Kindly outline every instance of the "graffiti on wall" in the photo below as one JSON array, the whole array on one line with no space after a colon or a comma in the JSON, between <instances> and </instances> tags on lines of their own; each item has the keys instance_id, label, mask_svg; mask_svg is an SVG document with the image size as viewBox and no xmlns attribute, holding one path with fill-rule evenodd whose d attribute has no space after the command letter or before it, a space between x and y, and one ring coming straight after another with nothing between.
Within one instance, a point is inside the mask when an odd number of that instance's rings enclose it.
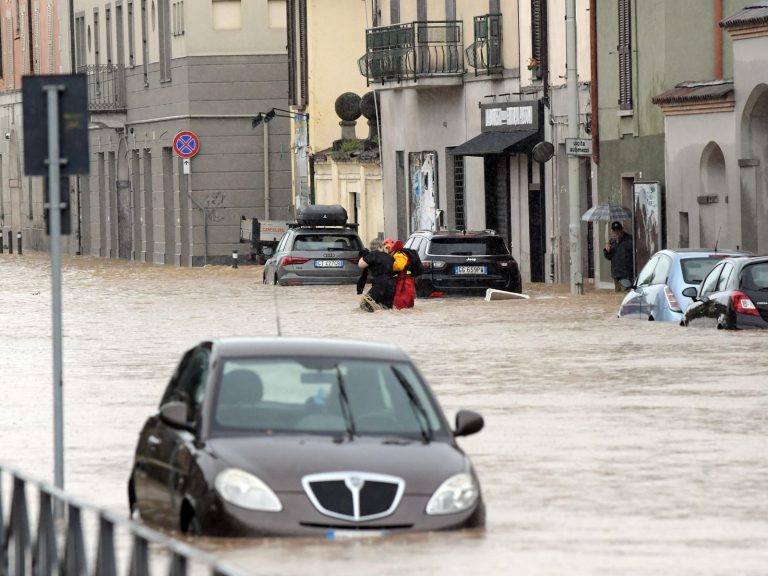
<instances>
[{"instance_id":1,"label":"graffiti on wall","mask_svg":"<svg viewBox=\"0 0 768 576\"><path fill-rule=\"evenodd\" d=\"M409 200L410 232L421 229L432 230L436 229L436 222L438 210L437 173L437 153L432 151L409 153L410 196Z\"/></svg>"}]
</instances>

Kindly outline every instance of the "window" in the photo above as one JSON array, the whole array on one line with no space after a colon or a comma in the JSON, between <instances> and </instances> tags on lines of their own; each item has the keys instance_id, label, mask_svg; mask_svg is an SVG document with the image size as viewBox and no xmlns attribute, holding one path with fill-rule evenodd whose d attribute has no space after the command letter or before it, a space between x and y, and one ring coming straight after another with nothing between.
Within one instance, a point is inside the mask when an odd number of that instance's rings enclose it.
<instances>
[{"instance_id":1,"label":"window","mask_svg":"<svg viewBox=\"0 0 768 576\"><path fill-rule=\"evenodd\" d=\"M100 31L99 12L98 8L95 7L93 17L93 35L94 55L94 59L96 67L98 68L100 64Z\"/></svg>"},{"instance_id":2,"label":"window","mask_svg":"<svg viewBox=\"0 0 768 576\"><path fill-rule=\"evenodd\" d=\"M710 294L715 290L720 273L724 265L720 264L712 270L702 283L701 289L699 294L699 298L706 296Z\"/></svg>"},{"instance_id":3,"label":"window","mask_svg":"<svg viewBox=\"0 0 768 576\"><path fill-rule=\"evenodd\" d=\"M86 51L86 33L85 14L78 14L75 18L75 65L76 71L81 73L85 71L87 62Z\"/></svg>"},{"instance_id":4,"label":"window","mask_svg":"<svg viewBox=\"0 0 768 576\"><path fill-rule=\"evenodd\" d=\"M113 58L112 37L112 29L111 6L105 7L106 46L106 52L107 64L111 66Z\"/></svg>"},{"instance_id":5,"label":"window","mask_svg":"<svg viewBox=\"0 0 768 576\"><path fill-rule=\"evenodd\" d=\"M242 28L241 0L212 0L212 22L214 30L236 30Z\"/></svg>"},{"instance_id":6,"label":"window","mask_svg":"<svg viewBox=\"0 0 768 576\"><path fill-rule=\"evenodd\" d=\"M122 1L117 1L115 7L116 44L117 65L122 68L125 62L124 57L124 29L123 10Z\"/></svg>"},{"instance_id":7,"label":"window","mask_svg":"<svg viewBox=\"0 0 768 576\"><path fill-rule=\"evenodd\" d=\"M133 0L128 0L127 11L128 9L128 43L129 57L128 64L131 68L135 66L135 36L134 13L134 5Z\"/></svg>"},{"instance_id":8,"label":"window","mask_svg":"<svg viewBox=\"0 0 768 576\"><path fill-rule=\"evenodd\" d=\"M734 268L732 264L726 262L723 265L723 269L720 276L716 287L716 291L720 292L726 289L729 280L733 272Z\"/></svg>"},{"instance_id":9,"label":"window","mask_svg":"<svg viewBox=\"0 0 768 576\"><path fill-rule=\"evenodd\" d=\"M158 34L160 67L160 78L161 82L169 82L171 79L171 39L170 0L160 0Z\"/></svg>"},{"instance_id":10,"label":"window","mask_svg":"<svg viewBox=\"0 0 768 576\"><path fill-rule=\"evenodd\" d=\"M637 286L646 286L651 285L653 280L654 274L654 270L659 260L659 256L655 256L648 261L639 274L636 282Z\"/></svg>"},{"instance_id":11,"label":"window","mask_svg":"<svg viewBox=\"0 0 768 576\"><path fill-rule=\"evenodd\" d=\"M672 262L670 258L664 255L660 255L659 258L658 263L653 273L652 284L657 285L667 283Z\"/></svg>"},{"instance_id":12,"label":"window","mask_svg":"<svg viewBox=\"0 0 768 576\"><path fill-rule=\"evenodd\" d=\"M632 95L632 45L631 22L631 0L618 0L618 46L617 46L619 66L619 97L618 102L620 110L632 110L633 106Z\"/></svg>"},{"instance_id":13,"label":"window","mask_svg":"<svg viewBox=\"0 0 768 576\"><path fill-rule=\"evenodd\" d=\"M142 64L145 87L149 86L148 69L149 52L148 39L148 23L147 4L147 0L141 0L141 17L142 39Z\"/></svg>"},{"instance_id":14,"label":"window","mask_svg":"<svg viewBox=\"0 0 768 576\"><path fill-rule=\"evenodd\" d=\"M292 105L299 107L307 106L308 98L307 35L307 15L306 0L288 0L287 15L288 39L288 61L289 71L288 82L289 100Z\"/></svg>"},{"instance_id":15,"label":"window","mask_svg":"<svg viewBox=\"0 0 768 576\"><path fill-rule=\"evenodd\" d=\"M184 1L173 2L172 19L173 22L172 27L172 34L175 36L179 36L184 34Z\"/></svg>"},{"instance_id":16,"label":"window","mask_svg":"<svg viewBox=\"0 0 768 576\"><path fill-rule=\"evenodd\" d=\"M268 24L269 28L274 28L285 29L287 25L286 0L268 0Z\"/></svg>"},{"instance_id":17,"label":"window","mask_svg":"<svg viewBox=\"0 0 768 576\"><path fill-rule=\"evenodd\" d=\"M400 23L400 0L390 0L390 24L395 24Z\"/></svg>"}]
</instances>

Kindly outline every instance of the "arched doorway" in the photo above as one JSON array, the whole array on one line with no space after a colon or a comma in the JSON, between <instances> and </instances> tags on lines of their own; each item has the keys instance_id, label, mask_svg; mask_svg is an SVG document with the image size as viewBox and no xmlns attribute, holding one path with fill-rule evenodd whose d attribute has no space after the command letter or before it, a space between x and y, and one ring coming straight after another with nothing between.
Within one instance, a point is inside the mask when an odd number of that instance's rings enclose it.
<instances>
[{"instance_id":1,"label":"arched doorway","mask_svg":"<svg viewBox=\"0 0 768 576\"><path fill-rule=\"evenodd\" d=\"M701 192L699 198L699 247L709 249L715 249L727 235L726 220L723 208L727 191L725 172L725 160L722 150L719 145L714 142L710 142L703 151L700 164Z\"/></svg>"},{"instance_id":2,"label":"arched doorway","mask_svg":"<svg viewBox=\"0 0 768 576\"><path fill-rule=\"evenodd\" d=\"M741 189L741 212L742 248L755 253L768 252L768 85L760 84L754 88L745 106L741 123L741 140L742 152L739 160Z\"/></svg>"}]
</instances>

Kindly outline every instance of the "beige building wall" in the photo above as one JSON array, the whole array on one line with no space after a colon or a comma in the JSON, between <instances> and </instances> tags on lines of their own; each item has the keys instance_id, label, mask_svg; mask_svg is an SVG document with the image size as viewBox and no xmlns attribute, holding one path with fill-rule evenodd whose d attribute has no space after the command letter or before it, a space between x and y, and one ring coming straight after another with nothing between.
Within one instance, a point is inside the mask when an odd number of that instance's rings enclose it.
<instances>
[{"instance_id":1,"label":"beige building wall","mask_svg":"<svg viewBox=\"0 0 768 576\"><path fill-rule=\"evenodd\" d=\"M309 104L306 111L310 114L310 142L312 150L317 151L330 147L334 140L341 138L340 120L335 111L335 101L342 93L352 92L362 97L368 90L365 77L360 73L357 61L365 52L365 32L371 17L364 1L352 3L335 0L309 0L308 5L308 16ZM369 133L365 118L361 117L356 126L356 138L365 139Z\"/></svg>"}]
</instances>

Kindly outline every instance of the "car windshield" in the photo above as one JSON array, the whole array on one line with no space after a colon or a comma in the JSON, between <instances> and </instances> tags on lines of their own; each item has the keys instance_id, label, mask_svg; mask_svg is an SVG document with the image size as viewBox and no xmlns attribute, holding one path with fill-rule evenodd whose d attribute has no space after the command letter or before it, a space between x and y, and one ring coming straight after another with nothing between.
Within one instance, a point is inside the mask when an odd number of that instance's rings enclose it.
<instances>
[{"instance_id":1,"label":"car windshield","mask_svg":"<svg viewBox=\"0 0 768 576\"><path fill-rule=\"evenodd\" d=\"M463 237L436 237L432 239L428 252L431 255L481 256L486 255L508 255L509 253L502 238L493 236L485 237Z\"/></svg>"},{"instance_id":2,"label":"car windshield","mask_svg":"<svg viewBox=\"0 0 768 576\"><path fill-rule=\"evenodd\" d=\"M268 433L300 433L403 436L415 438L429 438L442 429L441 420L425 386L408 362L307 357L277 358L258 358L228 359L222 366L219 389L214 401L211 431L213 435Z\"/></svg>"},{"instance_id":3,"label":"car windshield","mask_svg":"<svg viewBox=\"0 0 768 576\"><path fill-rule=\"evenodd\" d=\"M722 259L722 257L711 257L705 257L687 258L681 260L681 268L684 282L687 284L696 285L700 284L704 278Z\"/></svg>"},{"instance_id":4,"label":"car windshield","mask_svg":"<svg viewBox=\"0 0 768 576\"><path fill-rule=\"evenodd\" d=\"M305 234L297 236L293 245L293 250L298 251L359 251L362 247L359 239L355 236L346 234L330 233Z\"/></svg>"}]
</instances>

